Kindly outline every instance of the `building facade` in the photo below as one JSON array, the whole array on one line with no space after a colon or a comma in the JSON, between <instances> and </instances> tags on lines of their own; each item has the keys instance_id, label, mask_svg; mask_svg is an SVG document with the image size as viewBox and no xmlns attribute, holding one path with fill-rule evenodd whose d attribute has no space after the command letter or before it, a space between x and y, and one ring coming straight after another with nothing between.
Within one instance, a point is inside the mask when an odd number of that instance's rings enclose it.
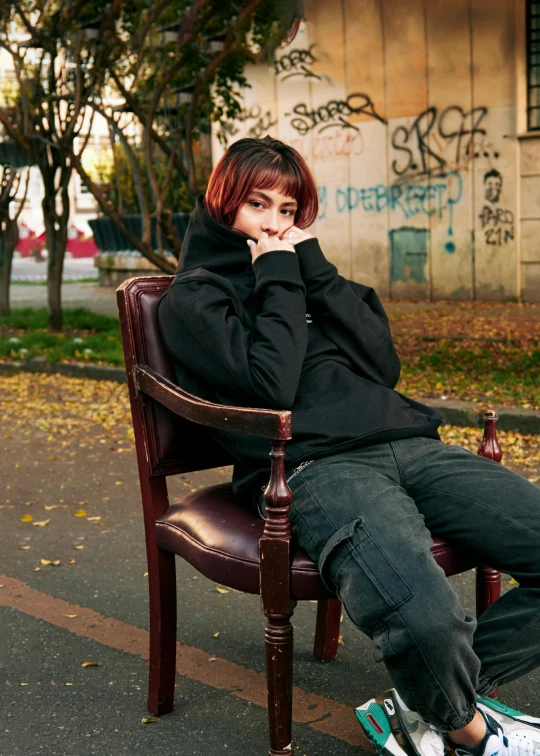
<instances>
[{"instance_id":1,"label":"building facade","mask_svg":"<svg viewBox=\"0 0 540 756\"><path fill-rule=\"evenodd\" d=\"M251 87L244 91L245 105L239 119L220 124L213 134L214 161L223 153L224 145L245 136L272 135L296 147L307 160L317 180L321 208L314 229L325 252L343 275L375 287L381 296L393 298L540 301L540 106L540 74L540 66L540 2L521 0L307 0L306 17L293 41L277 51L273 66L252 66L247 74Z\"/></svg>"}]
</instances>

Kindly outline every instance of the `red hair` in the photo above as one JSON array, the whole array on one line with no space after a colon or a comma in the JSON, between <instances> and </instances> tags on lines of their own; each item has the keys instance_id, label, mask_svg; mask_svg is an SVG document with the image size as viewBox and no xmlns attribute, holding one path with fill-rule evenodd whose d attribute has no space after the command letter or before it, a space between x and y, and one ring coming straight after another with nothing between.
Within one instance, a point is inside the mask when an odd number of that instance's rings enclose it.
<instances>
[{"instance_id":1,"label":"red hair","mask_svg":"<svg viewBox=\"0 0 540 756\"><path fill-rule=\"evenodd\" d=\"M245 202L248 195L255 189L275 189L295 199L299 205L295 215L295 225L301 228L306 228L314 222L318 213L318 193L314 179L303 157L293 148L276 139L267 136L262 139L248 138L242 139L232 144L216 165L210 177L205 197L205 209L216 220L226 226L232 226L241 205Z\"/></svg>"}]
</instances>

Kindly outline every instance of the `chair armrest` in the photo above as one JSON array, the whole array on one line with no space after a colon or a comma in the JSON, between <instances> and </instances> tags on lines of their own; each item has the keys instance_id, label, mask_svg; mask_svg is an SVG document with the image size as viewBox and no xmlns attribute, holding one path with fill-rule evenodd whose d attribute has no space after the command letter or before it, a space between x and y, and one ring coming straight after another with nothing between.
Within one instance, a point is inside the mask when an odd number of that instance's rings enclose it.
<instances>
[{"instance_id":1,"label":"chair armrest","mask_svg":"<svg viewBox=\"0 0 540 756\"><path fill-rule=\"evenodd\" d=\"M209 402L185 391L146 365L134 365L132 373L136 395L139 392L149 396L175 413L192 422L210 427L244 433L272 440L287 440L291 438L291 411L236 407Z\"/></svg>"}]
</instances>

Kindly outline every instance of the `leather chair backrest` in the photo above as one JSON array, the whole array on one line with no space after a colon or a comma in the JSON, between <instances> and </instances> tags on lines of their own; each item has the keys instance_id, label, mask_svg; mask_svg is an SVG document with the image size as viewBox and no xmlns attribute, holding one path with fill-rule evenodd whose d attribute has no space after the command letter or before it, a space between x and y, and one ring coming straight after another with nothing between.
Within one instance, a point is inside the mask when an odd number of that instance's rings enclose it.
<instances>
[{"instance_id":1,"label":"leather chair backrest","mask_svg":"<svg viewBox=\"0 0 540 756\"><path fill-rule=\"evenodd\" d=\"M148 396L141 394L136 398L131 371L134 365L146 365L176 384L173 362L166 350L159 329L157 317L157 306L161 297L171 283L173 276L154 276L131 278L116 289L131 403L142 402L142 413L133 412L135 436L145 445L151 475L167 475L233 464L233 460L225 450L212 439L205 427L186 420L178 416ZM139 424L137 417L142 418Z\"/></svg>"}]
</instances>

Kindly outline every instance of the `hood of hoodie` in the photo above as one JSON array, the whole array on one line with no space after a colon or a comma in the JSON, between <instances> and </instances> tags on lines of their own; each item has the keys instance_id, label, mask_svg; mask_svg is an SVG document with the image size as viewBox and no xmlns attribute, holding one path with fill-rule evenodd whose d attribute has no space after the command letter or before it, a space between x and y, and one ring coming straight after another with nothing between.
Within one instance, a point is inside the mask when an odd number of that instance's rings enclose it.
<instances>
[{"instance_id":1,"label":"hood of hoodie","mask_svg":"<svg viewBox=\"0 0 540 756\"><path fill-rule=\"evenodd\" d=\"M231 279L245 275L253 279L251 254L247 241L254 238L225 226L208 214L204 207L202 194L197 197L195 208L192 213L185 235L176 274L185 273L200 268Z\"/></svg>"}]
</instances>

